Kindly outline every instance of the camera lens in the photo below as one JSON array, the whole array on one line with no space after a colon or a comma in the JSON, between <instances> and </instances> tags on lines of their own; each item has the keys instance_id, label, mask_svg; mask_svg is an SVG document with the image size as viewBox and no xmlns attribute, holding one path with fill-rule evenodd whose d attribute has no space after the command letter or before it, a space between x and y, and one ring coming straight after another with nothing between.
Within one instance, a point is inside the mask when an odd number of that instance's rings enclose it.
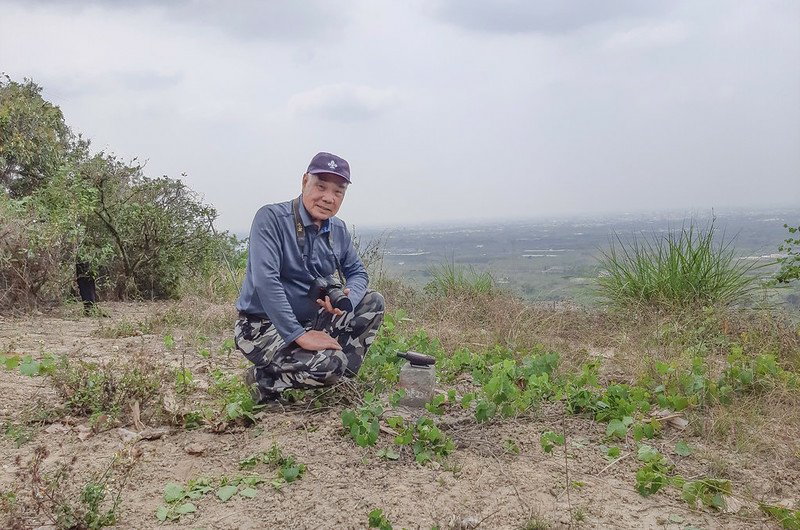
<instances>
[{"instance_id":1,"label":"camera lens","mask_svg":"<svg viewBox=\"0 0 800 530\"><path fill-rule=\"evenodd\" d=\"M351 300L346 296L341 288L335 287L328 287L327 293L333 306L334 307L345 312L350 312L354 309Z\"/></svg>"}]
</instances>

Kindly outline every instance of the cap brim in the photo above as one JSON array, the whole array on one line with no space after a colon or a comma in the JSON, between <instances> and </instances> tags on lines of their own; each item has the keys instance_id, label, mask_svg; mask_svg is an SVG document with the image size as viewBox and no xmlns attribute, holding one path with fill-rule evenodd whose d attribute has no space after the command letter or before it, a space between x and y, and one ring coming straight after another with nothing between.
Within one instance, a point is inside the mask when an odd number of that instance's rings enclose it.
<instances>
[{"instance_id":1,"label":"cap brim","mask_svg":"<svg viewBox=\"0 0 800 530\"><path fill-rule=\"evenodd\" d=\"M346 176L338 172L330 170L323 170L319 169L317 170L312 170L307 172L310 174L315 174L313 175L322 174L329 174L338 176L344 179L346 182L351 183L351 180Z\"/></svg>"}]
</instances>

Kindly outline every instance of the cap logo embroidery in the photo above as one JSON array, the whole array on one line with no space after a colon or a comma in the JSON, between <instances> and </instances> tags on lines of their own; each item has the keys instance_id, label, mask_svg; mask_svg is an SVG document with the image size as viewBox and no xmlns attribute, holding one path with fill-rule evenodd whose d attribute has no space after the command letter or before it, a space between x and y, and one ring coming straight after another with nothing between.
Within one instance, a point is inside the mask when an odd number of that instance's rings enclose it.
<instances>
[{"instance_id":1,"label":"cap logo embroidery","mask_svg":"<svg viewBox=\"0 0 800 530\"><path fill-rule=\"evenodd\" d=\"M335 169L338 167L335 161L333 160L332 160L327 164L330 169Z\"/></svg>"}]
</instances>

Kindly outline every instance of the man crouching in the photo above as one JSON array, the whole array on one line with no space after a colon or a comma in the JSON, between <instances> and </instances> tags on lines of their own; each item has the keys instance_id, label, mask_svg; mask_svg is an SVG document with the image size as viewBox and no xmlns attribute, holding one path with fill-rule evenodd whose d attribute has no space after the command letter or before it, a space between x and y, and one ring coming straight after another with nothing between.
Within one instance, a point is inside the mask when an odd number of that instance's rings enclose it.
<instances>
[{"instance_id":1,"label":"man crouching","mask_svg":"<svg viewBox=\"0 0 800 530\"><path fill-rule=\"evenodd\" d=\"M283 390L313 388L335 384L342 376L351 377L357 373L383 319L385 302L380 294L368 289L368 275L354 247L345 223L336 217L351 181L349 164L338 156L322 152L315 155L302 178L302 194L292 201L263 206L256 214L251 228L246 273L241 293L236 304L240 314L234 329L236 346L255 365L246 370L245 379L260 404L278 400Z\"/></svg>"}]
</instances>

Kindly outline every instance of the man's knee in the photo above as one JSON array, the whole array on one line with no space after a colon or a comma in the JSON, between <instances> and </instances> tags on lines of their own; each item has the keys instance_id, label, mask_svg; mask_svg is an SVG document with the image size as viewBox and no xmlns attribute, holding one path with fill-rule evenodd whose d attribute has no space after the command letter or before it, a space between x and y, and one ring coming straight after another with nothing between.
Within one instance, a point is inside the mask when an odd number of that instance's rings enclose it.
<instances>
[{"instance_id":1,"label":"man's knee","mask_svg":"<svg viewBox=\"0 0 800 530\"><path fill-rule=\"evenodd\" d=\"M383 296L378 291L368 291L356 309L356 314L377 313L383 313L385 309L385 301Z\"/></svg>"}]
</instances>

